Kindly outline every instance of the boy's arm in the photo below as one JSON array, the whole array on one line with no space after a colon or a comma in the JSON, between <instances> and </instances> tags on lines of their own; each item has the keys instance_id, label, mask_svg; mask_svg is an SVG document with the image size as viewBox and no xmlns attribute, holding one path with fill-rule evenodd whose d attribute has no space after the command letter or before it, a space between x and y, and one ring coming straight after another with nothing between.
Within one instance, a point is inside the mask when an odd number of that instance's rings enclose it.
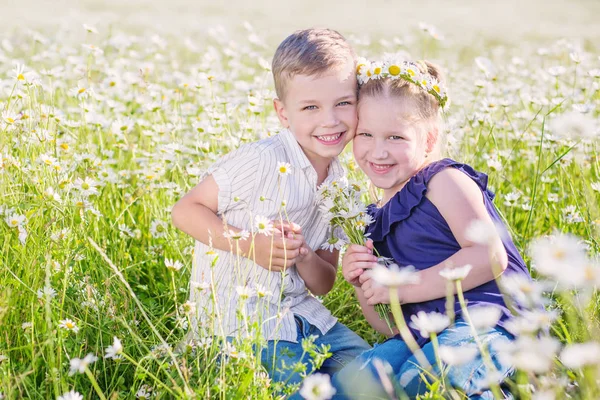
<instances>
[{"instance_id":1,"label":"boy's arm","mask_svg":"<svg viewBox=\"0 0 600 400\"><path fill-rule=\"evenodd\" d=\"M446 221L461 248L458 252L439 264L420 271L420 284L404 286L399 289L400 298L403 303L416 303L445 297L447 280L438 273L449 266L460 267L469 264L473 267L462 283L462 291L468 291L492 280L503 273L507 266L508 260L505 248L486 209L483 199L483 193L474 181L462 172L453 168L447 168L434 176L428 186L427 197L437 208ZM476 220L482 221L489 225L491 238L487 244L474 243L466 237L467 227Z\"/></svg>"},{"instance_id":2,"label":"boy's arm","mask_svg":"<svg viewBox=\"0 0 600 400\"><path fill-rule=\"evenodd\" d=\"M339 255L339 251L335 250L333 252L322 250L318 250L314 251L306 246L303 247L307 249L307 254L295 263L299 274L304 281L307 288L315 295L325 295L331 290L335 282Z\"/></svg>"},{"instance_id":3,"label":"boy's arm","mask_svg":"<svg viewBox=\"0 0 600 400\"><path fill-rule=\"evenodd\" d=\"M212 246L217 249L225 251L232 251L229 240L224 236L225 228L222 219L217 215L218 209L218 196L219 188L212 175L209 175L187 193L173 206L171 214L174 226L202 243L208 245L212 240ZM240 241L240 247L243 255L248 254L247 240ZM240 229L234 227L228 226L228 228L239 233Z\"/></svg>"},{"instance_id":4,"label":"boy's arm","mask_svg":"<svg viewBox=\"0 0 600 400\"><path fill-rule=\"evenodd\" d=\"M222 220L218 215L218 200L219 188L214 178L209 175L177 202L172 209L172 221L175 226L195 239L207 245L212 241L212 246L217 249L229 252L233 251L230 240L224 236L225 228ZM275 232L276 237L272 238L259 234L254 237L239 241L240 252L242 256L253 259L263 268L275 271L280 271L292 265L298 255L302 240L288 239L282 240L280 235ZM228 225L227 229L238 233L240 229ZM253 243L256 251L250 251ZM271 245L273 241L272 252Z\"/></svg>"}]
</instances>

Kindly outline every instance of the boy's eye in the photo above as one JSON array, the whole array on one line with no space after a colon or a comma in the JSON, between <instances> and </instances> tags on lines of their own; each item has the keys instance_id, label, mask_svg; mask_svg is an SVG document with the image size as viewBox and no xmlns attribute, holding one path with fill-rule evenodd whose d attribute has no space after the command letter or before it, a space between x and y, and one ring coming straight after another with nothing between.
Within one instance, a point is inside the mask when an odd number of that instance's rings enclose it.
<instances>
[{"instance_id":1,"label":"boy's eye","mask_svg":"<svg viewBox=\"0 0 600 400\"><path fill-rule=\"evenodd\" d=\"M303 110L315 110L317 107L313 105L311 105L304 107Z\"/></svg>"},{"instance_id":2,"label":"boy's eye","mask_svg":"<svg viewBox=\"0 0 600 400\"><path fill-rule=\"evenodd\" d=\"M395 136L390 136L390 139L395 140L400 140L404 138L401 136L393 135Z\"/></svg>"},{"instance_id":3,"label":"boy's eye","mask_svg":"<svg viewBox=\"0 0 600 400\"><path fill-rule=\"evenodd\" d=\"M339 105L349 105L353 104L349 101L343 101L339 103L337 104Z\"/></svg>"},{"instance_id":4,"label":"boy's eye","mask_svg":"<svg viewBox=\"0 0 600 400\"><path fill-rule=\"evenodd\" d=\"M363 132L356 134L359 136L369 137L371 137L373 136L369 133Z\"/></svg>"}]
</instances>

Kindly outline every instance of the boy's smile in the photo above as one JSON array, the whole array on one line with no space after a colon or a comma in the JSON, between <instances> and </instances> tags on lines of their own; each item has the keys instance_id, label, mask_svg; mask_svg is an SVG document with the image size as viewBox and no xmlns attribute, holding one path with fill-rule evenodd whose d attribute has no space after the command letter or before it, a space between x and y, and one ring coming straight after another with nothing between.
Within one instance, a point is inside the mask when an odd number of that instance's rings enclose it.
<instances>
[{"instance_id":1,"label":"boy's smile","mask_svg":"<svg viewBox=\"0 0 600 400\"><path fill-rule=\"evenodd\" d=\"M346 65L322 75L295 75L287 81L285 99L276 99L274 103L279 118L284 127L289 128L315 168L327 167L332 159L340 154L346 145L354 136L357 122L356 109L356 97L357 85L353 62L349 61Z\"/></svg>"}]
</instances>

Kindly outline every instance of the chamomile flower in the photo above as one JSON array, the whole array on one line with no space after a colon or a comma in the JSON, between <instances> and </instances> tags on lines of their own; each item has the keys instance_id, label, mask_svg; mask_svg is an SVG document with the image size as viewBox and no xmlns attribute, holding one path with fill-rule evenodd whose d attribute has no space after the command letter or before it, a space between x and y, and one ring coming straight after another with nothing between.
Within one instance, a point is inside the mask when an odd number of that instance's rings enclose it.
<instances>
[{"instance_id":1,"label":"chamomile flower","mask_svg":"<svg viewBox=\"0 0 600 400\"><path fill-rule=\"evenodd\" d=\"M174 260L166 258L164 262L167 269L171 271L176 272L181 270L183 266L182 262L178 260Z\"/></svg>"},{"instance_id":2,"label":"chamomile flower","mask_svg":"<svg viewBox=\"0 0 600 400\"><path fill-rule=\"evenodd\" d=\"M79 331L79 327L77 326L75 322L70 319L65 319L60 321L59 326L60 328L76 333Z\"/></svg>"},{"instance_id":3,"label":"chamomile flower","mask_svg":"<svg viewBox=\"0 0 600 400\"><path fill-rule=\"evenodd\" d=\"M6 216L5 220L7 224L10 228L18 228L23 227L26 223L26 219L25 215L21 215L16 213L11 213L13 214Z\"/></svg>"},{"instance_id":4,"label":"chamomile flower","mask_svg":"<svg viewBox=\"0 0 600 400\"><path fill-rule=\"evenodd\" d=\"M273 226L272 221L267 218L263 216L257 215L255 218L255 227L257 234L262 234L266 236L270 236L272 234L273 230Z\"/></svg>"},{"instance_id":5,"label":"chamomile flower","mask_svg":"<svg viewBox=\"0 0 600 400\"><path fill-rule=\"evenodd\" d=\"M105 354L104 358L107 358L118 359L122 357L121 354L123 351L123 347L121 341L115 335L113 338L113 344L109 346L105 349Z\"/></svg>"},{"instance_id":6,"label":"chamomile flower","mask_svg":"<svg viewBox=\"0 0 600 400\"><path fill-rule=\"evenodd\" d=\"M239 297L243 300L243 299L247 299L255 295L255 290L247 286L236 286L235 290Z\"/></svg>"},{"instance_id":7,"label":"chamomile flower","mask_svg":"<svg viewBox=\"0 0 600 400\"><path fill-rule=\"evenodd\" d=\"M250 233L246 230L244 230L236 231L231 229L224 232L223 235L226 238L234 240L246 240L250 235Z\"/></svg>"},{"instance_id":8,"label":"chamomile flower","mask_svg":"<svg viewBox=\"0 0 600 400\"><path fill-rule=\"evenodd\" d=\"M166 237L167 233L167 225L164 221L158 220L153 220L150 227L150 232L153 238L161 238Z\"/></svg>"},{"instance_id":9,"label":"chamomile flower","mask_svg":"<svg viewBox=\"0 0 600 400\"><path fill-rule=\"evenodd\" d=\"M84 373L87 367L99 359L92 353L88 353L83 359L75 358L70 359L70 368L69 375L71 376L77 373Z\"/></svg>"},{"instance_id":10,"label":"chamomile flower","mask_svg":"<svg viewBox=\"0 0 600 400\"><path fill-rule=\"evenodd\" d=\"M578 343L567 345L561 352L559 357L562 363L566 366L573 369L580 368L589 365L596 365L600 364L600 343L596 342L588 342L584 343Z\"/></svg>"},{"instance_id":11,"label":"chamomile flower","mask_svg":"<svg viewBox=\"0 0 600 400\"><path fill-rule=\"evenodd\" d=\"M414 266L409 266L401 268L397 264L392 264L387 267L379 265L368 272L375 283L382 286L389 287L397 287L412 284L416 284L420 282L420 277Z\"/></svg>"},{"instance_id":12,"label":"chamomile flower","mask_svg":"<svg viewBox=\"0 0 600 400\"><path fill-rule=\"evenodd\" d=\"M442 331L448 327L450 323L449 317L444 314L436 312L427 313L423 311L419 311L416 315L412 315L411 318L410 326L420 331L421 336L425 338L429 338L431 334L438 333Z\"/></svg>"},{"instance_id":13,"label":"chamomile flower","mask_svg":"<svg viewBox=\"0 0 600 400\"><path fill-rule=\"evenodd\" d=\"M320 373L316 373L310 375L304 379L302 386L299 393L305 400L323 400L330 399L336 394L336 389L331 384L331 380L329 375Z\"/></svg>"},{"instance_id":14,"label":"chamomile flower","mask_svg":"<svg viewBox=\"0 0 600 400\"><path fill-rule=\"evenodd\" d=\"M72 390L66 393L65 393L57 398L57 400L83 400L83 395L82 395L78 392L74 390Z\"/></svg>"},{"instance_id":15,"label":"chamomile flower","mask_svg":"<svg viewBox=\"0 0 600 400\"><path fill-rule=\"evenodd\" d=\"M450 281L459 281L464 280L473 267L469 264L463 265L465 266L455 268L449 267L444 268L443 270L439 272L439 275Z\"/></svg>"},{"instance_id":16,"label":"chamomile flower","mask_svg":"<svg viewBox=\"0 0 600 400\"><path fill-rule=\"evenodd\" d=\"M277 167L277 171L280 176L284 177L292 173L292 168L290 164L286 162L278 162Z\"/></svg>"},{"instance_id":17,"label":"chamomile flower","mask_svg":"<svg viewBox=\"0 0 600 400\"><path fill-rule=\"evenodd\" d=\"M472 344L468 344L457 347L447 346L443 345L439 347L439 355L442 361L446 364L452 366L457 366L465 364L472 361L479 353L477 346Z\"/></svg>"}]
</instances>

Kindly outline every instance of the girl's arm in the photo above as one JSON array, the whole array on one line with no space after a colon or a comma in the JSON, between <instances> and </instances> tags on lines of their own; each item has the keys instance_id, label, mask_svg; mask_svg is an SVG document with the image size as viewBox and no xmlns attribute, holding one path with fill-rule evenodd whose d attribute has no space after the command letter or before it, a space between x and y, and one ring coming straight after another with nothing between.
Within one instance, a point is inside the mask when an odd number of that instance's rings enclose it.
<instances>
[{"instance_id":1,"label":"girl's arm","mask_svg":"<svg viewBox=\"0 0 600 400\"><path fill-rule=\"evenodd\" d=\"M460 267L470 263L472 269L462 283L462 290L467 291L490 281L502 274L507 267L508 260L505 248L486 209L483 198L484 194L474 181L462 172L453 168L447 168L433 177L428 186L427 197L437 208L446 221L461 248L458 252L439 264L420 271L420 284L405 286L399 289L399 293L402 303L416 303L446 297L447 280L438 273L449 266ZM491 238L487 244L474 243L466 238L467 229L476 219L489 224L491 231Z\"/></svg>"},{"instance_id":2,"label":"girl's arm","mask_svg":"<svg viewBox=\"0 0 600 400\"><path fill-rule=\"evenodd\" d=\"M398 333L394 327L394 331L390 331L389 327L385 321L380 319L378 312L375 309L373 305L368 304L368 300L364 295L363 291L360 286L356 287L355 285L355 291L361 307L364 316L367 321L371 326L374 329L378 332L389 337L390 337ZM390 320L393 320L392 316L390 314Z\"/></svg>"}]
</instances>

